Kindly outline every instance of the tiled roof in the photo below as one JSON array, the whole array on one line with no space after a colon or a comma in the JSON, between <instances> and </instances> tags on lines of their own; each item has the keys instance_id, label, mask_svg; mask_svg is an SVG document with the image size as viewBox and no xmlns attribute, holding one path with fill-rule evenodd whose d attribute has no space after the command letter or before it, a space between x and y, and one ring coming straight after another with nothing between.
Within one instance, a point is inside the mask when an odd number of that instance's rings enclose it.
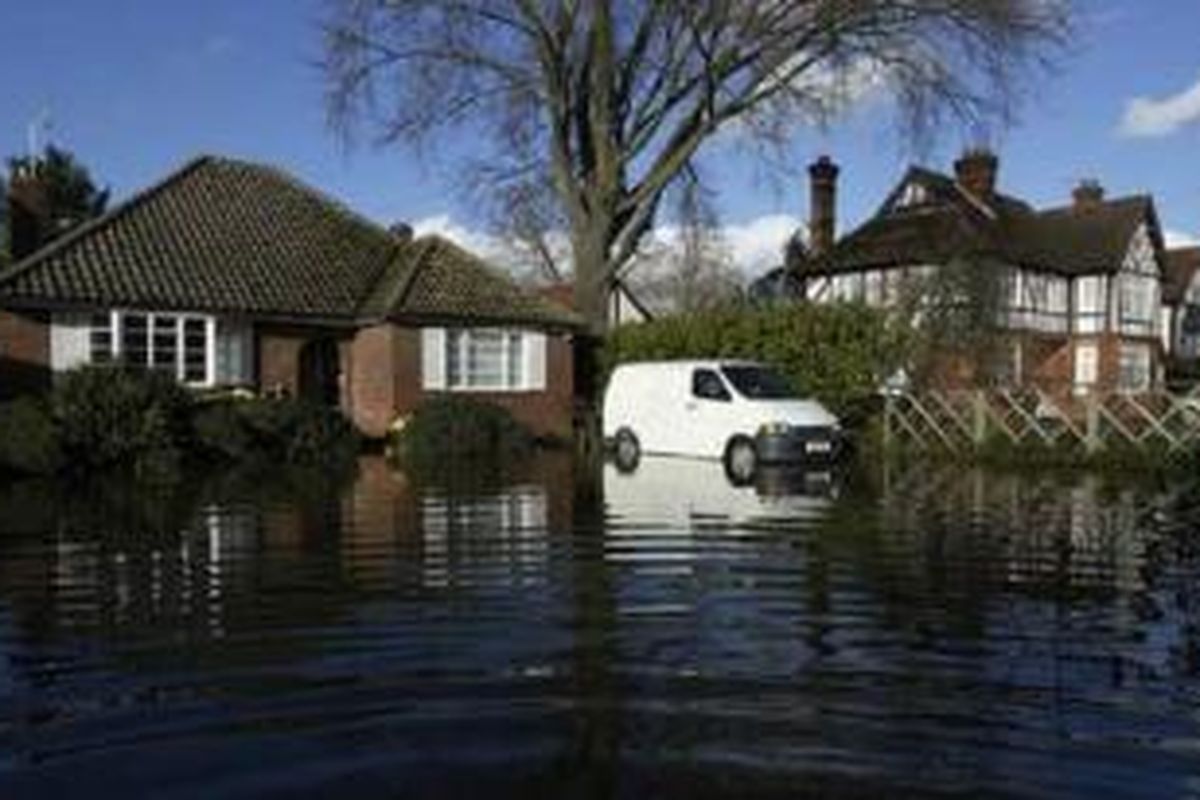
<instances>
[{"instance_id":1,"label":"tiled roof","mask_svg":"<svg viewBox=\"0 0 1200 800\"><path fill-rule=\"evenodd\" d=\"M378 294L373 300L373 310L388 318L399 321L407 319L442 321L467 318L474 322L502 324L517 321L553 327L574 328L583 324L578 315L543 298L533 291L523 289L483 260L441 236L431 235L417 239L406 247L404 258L408 265L399 282L392 286L386 299Z\"/></svg>"},{"instance_id":2,"label":"tiled roof","mask_svg":"<svg viewBox=\"0 0 1200 800\"><path fill-rule=\"evenodd\" d=\"M48 302L56 305L111 306L235 312L270 315L353 318L361 301L393 264L398 252L397 244L385 231L274 168L221 158L204 157L194 160L158 184L0 275L0 300L7 302Z\"/></svg>"},{"instance_id":3,"label":"tiled roof","mask_svg":"<svg viewBox=\"0 0 1200 800\"><path fill-rule=\"evenodd\" d=\"M1187 247L1169 250L1166 254L1167 263L1166 270L1166 277L1163 287L1163 301L1168 304L1177 305L1182 302L1195 275L1200 268L1200 247Z\"/></svg>"},{"instance_id":4,"label":"tiled roof","mask_svg":"<svg viewBox=\"0 0 1200 800\"><path fill-rule=\"evenodd\" d=\"M405 314L512 322L576 325L576 318L547 312L538 301L470 255L442 240L406 242L276 168L207 155L194 160L164 180L0 274L0 305L28 307L118 307L222 312L352 325Z\"/></svg>"},{"instance_id":5,"label":"tiled roof","mask_svg":"<svg viewBox=\"0 0 1200 800\"><path fill-rule=\"evenodd\" d=\"M1070 207L1036 211L1022 201L998 193L987 206L970 197L951 177L913 167L875 216L839 240L831 251L820 258L798 258L789 265L800 274L825 274L912 264L942 263L954 256L994 257L1012 264L1069 275L1115 272L1122 265L1131 239L1139 226L1147 222L1156 225L1152 200L1142 195L1101 202L1098 206L1083 211ZM891 202L910 181L917 181L929 191L927 200L911 207L895 208Z\"/></svg>"}]
</instances>

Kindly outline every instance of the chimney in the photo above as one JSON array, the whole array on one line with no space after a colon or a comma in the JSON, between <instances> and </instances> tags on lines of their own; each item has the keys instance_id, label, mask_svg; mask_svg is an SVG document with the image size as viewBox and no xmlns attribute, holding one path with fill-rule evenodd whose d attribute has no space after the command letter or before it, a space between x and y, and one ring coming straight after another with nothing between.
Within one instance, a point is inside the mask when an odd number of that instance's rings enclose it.
<instances>
[{"instance_id":1,"label":"chimney","mask_svg":"<svg viewBox=\"0 0 1200 800\"><path fill-rule=\"evenodd\" d=\"M52 235L50 218L51 212L47 190L40 176L33 167L24 166L16 168L10 178L7 197L11 256L14 261L18 261L32 254Z\"/></svg>"},{"instance_id":2,"label":"chimney","mask_svg":"<svg viewBox=\"0 0 1200 800\"><path fill-rule=\"evenodd\" d=\"M966 150L954 164L956 179L960 186L978 200L990 204L996 190L999 161L996 155L986 148L974 148Z\"/></svg>"},{"instance_id":3,"label":"chimney","mask_svg":"<svg viewBox=\"0 0 1200 800\"><path fill-rule=\"evenodd\" d=\"M836 193L839 168L828 156L822 156L809 166L810 190L809 252L812 257L822 257L833 248L836 232Z\"/></svg>"},{"instance_id":4,"label":"chimney","mask_svg":"<svg viewBox=\"0 0 1200 800\"><path fill-rule=\"evenodd\" d=\"M409 243L414 237L414 230L412 226L405 222L396 222L389 227L388 231L394 239L401 243Z\"/></svg>"},{"instance_id":5,"label":"chimney","mask_svg":"<svg viewBox=\"0 0 1200 800\"><path fill-rule=\"evenodd\" d=\"M1103 204L1106 192L1100 182L1094 179L1085 179L1072 191L1073 203L1073 209L1077 212L1085 212L1095 210Z\"/></svg>"}]
</instances>

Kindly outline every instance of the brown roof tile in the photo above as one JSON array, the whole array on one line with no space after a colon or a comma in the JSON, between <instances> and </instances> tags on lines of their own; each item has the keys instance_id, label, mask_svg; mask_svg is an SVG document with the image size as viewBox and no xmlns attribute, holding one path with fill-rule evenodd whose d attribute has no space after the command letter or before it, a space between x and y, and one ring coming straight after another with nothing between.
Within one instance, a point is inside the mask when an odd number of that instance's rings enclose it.
<instances>
[{"instance_id":1,"label":"brown roof tile","mask_svg":"<svg viewBox=\"0 0 1200 800\"><path fill-rule=\"evenodd\" d=\"M1152 200L1144 195L1106 201L1094 209L1083 211L1068 207L1036 211L1022 201L998 193L987 207L971 199L946 175L913 167L875 215L839 240L830 252L820 259L799 258L790 266L801 274L825 274L921 263L941 263L954 256L969 255L993 257L1026 267L1070 275L1112 272L1121 267L1130 241L1138 226L1148 221L1156 225ZM915 180L928 189L928 202L908 208L895 209L890 204L902 187Z\"/></svg>"},{"instance_id":2,"label":"brown roof tile","mask_svg":"<svg viewBox=\"0 0 1200 800\"><path fill-rule=\"evenodd\" d=\"M27 307L121 307L219 312L352 324L387 318L468 318L498 322L578 326L578 317L546 305L474 256L447 242L433 238L406 242L276 168L208 155L194 160L159 183L0 274L0 304Z\"/></svg>"}]
</instances>

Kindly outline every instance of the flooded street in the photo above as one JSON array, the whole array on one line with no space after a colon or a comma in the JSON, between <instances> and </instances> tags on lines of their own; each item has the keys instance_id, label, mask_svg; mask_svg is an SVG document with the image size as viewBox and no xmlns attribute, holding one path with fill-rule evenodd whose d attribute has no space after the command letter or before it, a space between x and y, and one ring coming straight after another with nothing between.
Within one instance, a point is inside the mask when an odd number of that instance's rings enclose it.
<instances>
[{"instance_id":1,"label":"flooded street","mask_svg":"<svg viewBox=\"0 0 1200 800\"><path fill-rule=\"evenodd\" d=\"M354 480L338 486L302 477L220 476L167 489L17 484L0 489L0 797L725 797L1200 797L1200 493L1192 483L1074 475L992 474L958 468L864 466L841 475L772 472L748 487L733 486L717 463L645 458L635 471L585 478L569 458L551 454L503 482L450 487L416 481L378 459L364 459Z\"/></svg>"}]
</instances>

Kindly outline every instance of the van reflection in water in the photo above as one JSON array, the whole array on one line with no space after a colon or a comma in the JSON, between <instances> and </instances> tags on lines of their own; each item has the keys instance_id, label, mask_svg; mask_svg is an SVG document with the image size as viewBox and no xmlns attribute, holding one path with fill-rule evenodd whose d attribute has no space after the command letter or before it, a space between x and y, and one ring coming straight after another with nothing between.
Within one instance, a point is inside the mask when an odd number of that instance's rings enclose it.
<instances>
[{"instance_id":1,"label":"van reflection in water","mask_svg":"<svg viewBox=\"0 0 1200 800\"><path fill-rule=\"evenodd\" d=\"M806 522L821 516L830 508L839 490L833 471L808 469L795 465L760 465L749 480L740 480L729 473L727 466L715 461L645 455L633 467L621 468L612 462L605 465L604 488L608 516L618 520L682 526L704 521L734 526L773 521Z\"/></svg>"}]
</instances>

